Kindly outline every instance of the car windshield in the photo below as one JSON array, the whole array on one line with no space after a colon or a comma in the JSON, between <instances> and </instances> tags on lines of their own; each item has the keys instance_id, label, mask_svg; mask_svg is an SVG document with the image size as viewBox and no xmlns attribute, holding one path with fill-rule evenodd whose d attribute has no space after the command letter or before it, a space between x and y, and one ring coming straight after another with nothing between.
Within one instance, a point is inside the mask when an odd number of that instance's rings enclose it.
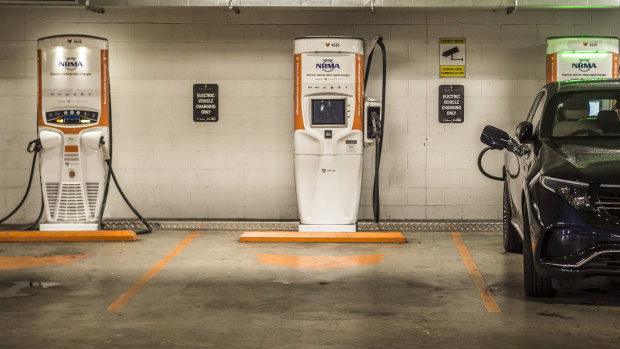
<instances>
[{"instance_id":1,"label":"car windshield","mask_svg":"<svg viewBox=\"0 0 620 349\"><path fill-rule=\"evenodd\" d=\"M594 137L616 137L620 136L620 123L618 115L618 111L620 108L620 91L608 90L602 91L589 91L573 92L559 95L552 128L552 137L569 137L573 138Z\"/></svg>"}]
</instances>

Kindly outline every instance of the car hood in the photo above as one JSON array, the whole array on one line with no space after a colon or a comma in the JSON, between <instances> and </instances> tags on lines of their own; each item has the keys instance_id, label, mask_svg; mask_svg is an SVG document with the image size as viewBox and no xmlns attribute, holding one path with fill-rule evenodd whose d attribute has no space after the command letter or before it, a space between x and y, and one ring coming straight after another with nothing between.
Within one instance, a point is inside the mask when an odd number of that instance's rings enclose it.
<instances>
[{"instance_id":1,"label":"car hood","mask_svg":"<svg viewBox=\"0 0 620 349\"><path fill-rule=\"evenodd\" d=\"M540 160L541 170L543 174L554 177L563 179L579 181L590 183L611 184L620 184L620 139L613 138L603 139L591 139L551 140L543 141L540 151Z\"/></svg>"}]
</instances>

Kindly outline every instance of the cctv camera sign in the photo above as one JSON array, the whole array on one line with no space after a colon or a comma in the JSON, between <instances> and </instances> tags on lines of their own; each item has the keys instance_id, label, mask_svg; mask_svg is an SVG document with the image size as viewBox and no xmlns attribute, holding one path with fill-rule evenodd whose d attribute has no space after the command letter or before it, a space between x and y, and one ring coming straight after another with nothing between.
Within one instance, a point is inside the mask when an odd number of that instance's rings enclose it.
<instances>
[{"instance_id":1,"label":"cctv camera sign","mask_svg":"<svg viewBox=\"0 0 620 349\"><path fill-rule=\"evenodd\" d=\"M440 77L452 77L465 78L465 65L466 61L465 56L465 38L444 38L439 40L439 53L440 73Z\"/></svg>"}]
</instances>

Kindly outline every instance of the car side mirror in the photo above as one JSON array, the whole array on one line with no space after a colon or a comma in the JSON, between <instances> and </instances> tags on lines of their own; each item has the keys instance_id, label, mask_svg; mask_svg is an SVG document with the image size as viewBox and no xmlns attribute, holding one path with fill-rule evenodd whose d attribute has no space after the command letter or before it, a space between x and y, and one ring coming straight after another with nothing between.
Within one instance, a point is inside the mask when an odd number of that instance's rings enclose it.
<instances>
[{"instance_id":1,"label":"car side mirror","mask_svg":"<svg viewBox=\"0 0 620 349\"><path fill-rule=\"evenodd\" d=\"M480 138L481 142L495 150L502 150L507 148L510 138L509 134L502 130L493 126L487 125L483 130Z\"/></svg>"},{"instance_id":2,"label":"car side mirror","mask_svg":"<svg viewBox=\"0 0 620 349\"><path fill-rule=\"evenodd\" d=\"M532 123L527 121L522 121L524 122L519 123L516 129L516 133L517 139L520 143L522 143L533 140L533 127Z\"/></svg>"}]
</instances>

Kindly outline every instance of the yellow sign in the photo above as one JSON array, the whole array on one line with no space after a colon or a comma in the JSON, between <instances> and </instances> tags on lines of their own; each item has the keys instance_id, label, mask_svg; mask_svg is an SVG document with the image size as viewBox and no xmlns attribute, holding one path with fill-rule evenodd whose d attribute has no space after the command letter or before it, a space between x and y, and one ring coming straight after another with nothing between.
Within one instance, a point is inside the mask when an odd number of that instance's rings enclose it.
<instances>
[{"instance_id":1,"label":"yellow sign","mask_svg":"<svg viewBox=\"0 0 620 349\"><path fill-rule=\"evenodd\" d=\"M441 66L440 69L440 77L465 77L465 66Z\"/></svg>"},{"instance_id":2,"label":"yellow sign","mask_svg":"<svg viewBox=\"0 0 620 349\"><path fill-rule=\"evenodd\" d=\"M466 44L465 38L439 38L439 54L440 76L442 78L464 78L465 76L466 57L465 42Z\"/></svg>"},{"instance_id":3,"label":"yellow sign","mask_svg":"<svg viewBox=\"0 0 620 349\"><path fill-rule=\"evenodd\" d=\"M440 44L465 44L465 39L440 39Z\"/></svg>"}]
</instances>

